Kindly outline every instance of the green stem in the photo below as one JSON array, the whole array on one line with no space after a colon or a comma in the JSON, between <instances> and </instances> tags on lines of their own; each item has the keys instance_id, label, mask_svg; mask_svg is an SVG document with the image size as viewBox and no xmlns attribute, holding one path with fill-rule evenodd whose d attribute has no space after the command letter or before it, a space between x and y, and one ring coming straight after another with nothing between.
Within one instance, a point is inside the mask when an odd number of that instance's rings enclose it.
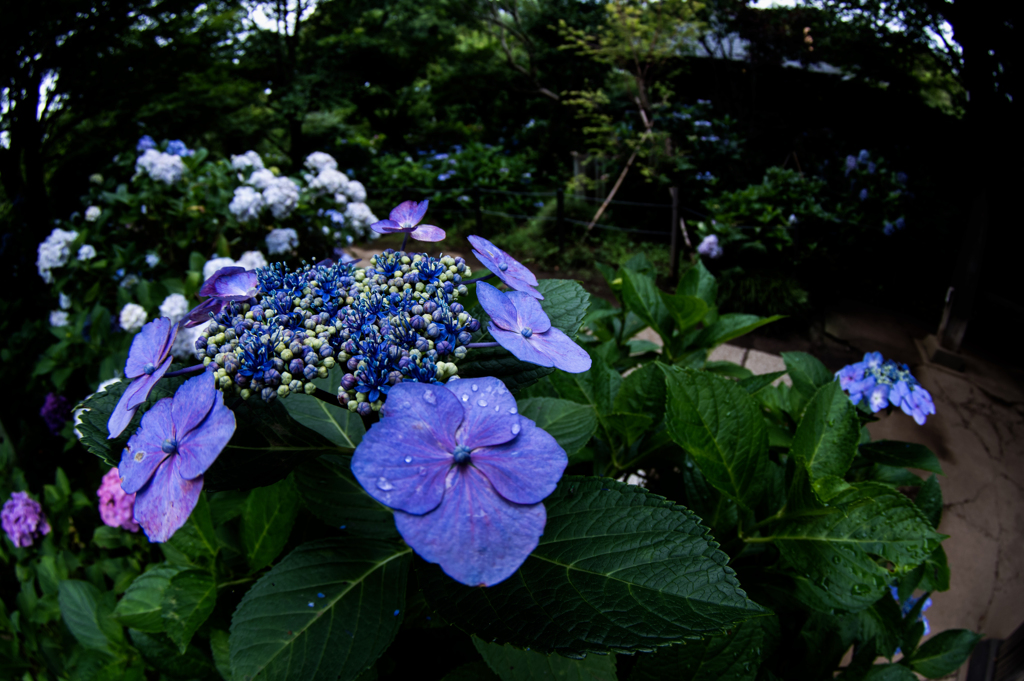
<instances>
[{"instance_id":1,"label":"green stem","mask_svg":"<svg viewBox=\"0 0 1024 681\"><path fill-rule=\"evenodd\" d=\"M746 537L741 540L746 543L770 543L774 542L774 537Z\"/></svg>"},{"instance_id":2,"label":"green stem","mask_svg":"<svg viewBox=\"0 0 1024 681\"><path fill-rule=\"evenodd\" d=\"M248 582L255 581L256 577L249 577L240 579L219 584L218 585L218 589L222 589L231 586L248 583Z\"/></svg>"}]
</instances>

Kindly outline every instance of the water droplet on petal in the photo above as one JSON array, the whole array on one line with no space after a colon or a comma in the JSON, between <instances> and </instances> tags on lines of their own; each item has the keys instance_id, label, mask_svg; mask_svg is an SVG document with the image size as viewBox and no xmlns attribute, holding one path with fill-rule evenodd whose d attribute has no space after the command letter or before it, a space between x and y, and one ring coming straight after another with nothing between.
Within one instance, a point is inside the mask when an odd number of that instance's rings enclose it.
<instances>
[{"instance_id":1,"label":"water droplet on petal","mask_svg":"<svg viewBox=\"0 0 1024 681\"><path fill-rule=\"evenodd\" d=\"M468 394L463 394L462 399L463 402L467 402L469 398Z\"/></svg>"},{"instance_id":2,"label":"water droplet on petal","mask_svg":"<svg viewBox=\"0 0 1024 681\"><path fill-rule=\"evenodd\" d=\"M521 430L521 427L519 423L514 423L511 427L511 431L513 435L518 435Z\"/></svg>"},{"instance_id":3,"label":"water droplet on petal","mask_svg":"<svg viewBox=\"0 0 1024 681\"><path fill-rule=\"evenodd\" d=\"M377 487L383 491L388 491L393 489L393 486L386 477L381 476L377 481Z\"/></svg>"},{"instance_id":4,"label":"water droplet on petal","mask_svg":"<svg viewBox=\"0 0 1024 681\"><path fill-rule=\"evenodd\" d=\"M487 402L483 399L481 399L477 401L477 404L481 407L485 407L487 406Z\"/></svg>"},{"instance_id":5,"label":"water droplet on petal","mask_svg":"<svg viewBox=\"0 0 1024 681\"><path fill-rule=\"evenodd\" d=\"M429 391L424 394L424 400L428 403L432 404L436 404L436 397L432 391Z\"/></svg>"},{"instance_id":6,"label":"water droplet on petal","mask_svg":"<svg viewBox=\"0 0 1024 681\"><path fill-rule=\"evenodd\" d=\"M518 413L518 409L515 405L508 410L510 414L514 415Z\"/></svg>"},{"instance_id":7,"label":"water droplet on petal","mask_svg":"<svg viewBox=\"0 0 1024 681\"><path fill-rule=\"evenodd\" d=\"M503 395L507 393L507 388L503 385L505 384L501 384L498 388L498 393L499 395Z\"/></svg>"},{"instance_id":8,"label":"water droplet on petal","mask_svg":"<svg viewBox=\"0 0 1024 681\"><path fill-rule=\"evenodd\" d=\"M477 392L479 390L479 386L477 384L473 384L472 386L472 390L475 392Z\"/></svg>"},{"instance_id":9,"label":"water droplet on petal","mask_svg":"<svg viewBox=\"0 0 1024 681\"><path fill-rule=\"evenodd\" d=\"M495 405L494 410L497 414L500 410L500 407L497 405Z\"/></svg>"},{"instance_id":10,"label":"water droplet on petal","mask_svg":"<svg viewBox=\"0 0 1024 681\"><path fill-rule=\"evenodd\" d=\"M406 456L403 460L407 463L411 463L413 459L411 456Z\"/></svg>"}]
</instances>

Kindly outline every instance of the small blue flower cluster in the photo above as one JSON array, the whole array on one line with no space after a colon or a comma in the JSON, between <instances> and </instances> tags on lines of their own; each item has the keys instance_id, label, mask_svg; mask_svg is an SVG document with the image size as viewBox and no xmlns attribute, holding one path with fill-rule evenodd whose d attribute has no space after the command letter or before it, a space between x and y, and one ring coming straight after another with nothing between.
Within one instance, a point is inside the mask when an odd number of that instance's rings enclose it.
<instances>
[{"instance_id":1,"label":"small blue flower cluster","mask_svg":"<svg viewBox=\"0 0 1024 681\"><path fill-rule=\"evenodd\" d=\"M866 398L868 407L875 413L889 406L898 407L906 414L912 416L919 425L924 425L927 415L937 413L930 393L924 389L910 372L906 364L899 364L892 360L884 360L880 352L865 353L863 360L844 367L836 373L842 389L848 393L852 402L857 405L862 398Z\"/></svg>"},{"instance_id":2,"label":"small blue flower cluster","mask_svg":"<svg viewBox=\"0 0 1024 681\"><path fill-rule=\"evenodd\" d=\"M469 292L461 281L472 273L462 258L437 257L388 249L371 259L367 268L327 261L292 271L279 262L256 271L258 283L253 302L231 302L213 316L213 323L196 342L197 354L206 365L215 364L215 375L220 389L239 392L244 399L256 393L267 402L300 390L310 395L317 390L312 379L325 377L337 363L345 368L337 400L362 416L379 409L390 388L402 380L437 383L457 375L453 360L464 358L472 335L480 326L457 300Z\"/></svg>"}]
</instances>

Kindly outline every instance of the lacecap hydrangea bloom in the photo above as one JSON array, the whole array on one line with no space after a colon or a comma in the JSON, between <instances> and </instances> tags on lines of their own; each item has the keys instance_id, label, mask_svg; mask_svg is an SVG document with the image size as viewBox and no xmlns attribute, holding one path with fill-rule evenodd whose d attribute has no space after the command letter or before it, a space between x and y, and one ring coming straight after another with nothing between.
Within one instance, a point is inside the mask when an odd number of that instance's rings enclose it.
<instances>
[{"instance_id":1,"label":"lacecap hydrangea bloom","mask_svg":"<svg viewBox=\"0 0 1024 681\"><path fill-rule=\"evenodd\" d=\"M697 252L702 255L712 259L716 259L722 256L724 252L719 243L718 236L714 234L705 237L697 247Z\"/></svg>"},{"instance_id":2,"label":"lacecap hydrangea bloom","mask_svg":"<svg viewBox=\"0 0 1024 681\"><path fill-rule=\"evenodd\" d=\"M46 283L53 283L54 279L51 270L61 267L67 264L70 257L70 245L78 236L78 232L55 228L47 238L39 244L37 251L37 271Z\"/></svg>"},{"instance_id":3,"label":"lacecap hydrangea bloom","mask_svg":"<svg viewBox=\"0 0 1024 681\"><path fill-rule=\"evenodd\" d=\"M119 315L119 323L122 329L128 332L133 332L142 328L148 319L148 315L143 307L135 303L127 303L122 309Z\"/></svg>"},{"instance_id":4,"label":"lacecap hydrangea bloom","mask_svg":"<svg viewBox=\"0 0 1024 681\"><path fill-rule=\"evenodd\" d=\"M371 225L372 230L381 234L404 233L416 240L434 242L444 240L445 232L441 228L431 225L420 225L429 205L429 201L425 200L421 202L405 201L390 211L389 219L379 221Z\"/></svg>"},{"instance_id":5,"label":"lacecap hydrangea bloom","mask_svg":"<svg viewBox=\"0 0 1024 681\"><path fill-rule=\"evenodd\" d=\"M139 525L135 521L133 515L134 510L135 494L126 494L121 487L120 477L117 468L112 468L102 478L101 485L96 493L99 500L98 509L102 522L107 526L120 528L136 533L139 529Z\"/></svg>"},{"instance_id":6,"label":"lacecap hydrangea bloom","mask_svg":"<svg viewBox=\"0 0 1024 681\"><path fill-rule=\"evenodd\" d=\"M0 511L0 525L11 541L15 546L23 548L31 546L35 540L50 533L51 529L39 503L31 498L27 493L23 492L13 492Z\"/></svg>"},{"instance_id":7,"label":"lacecap hydrangea bloom","mask_svg":"<svg viewBox=\"0 0 1024 681\"><path fill-rule=\"evenodd\" d=\"M203 475L230 440L236 427L234 413L223 404L223 395L215 389L213 377L209 371L184 382L172 398L159 399L143 416L140 428L128 441L118 467L122 491L135 495L134 518L152 542L165 542L185 523L196 505L203 486Z\"/></svg>"},{"instance_id":8,"label":"lacecap hydrangea bloom","mask_svg":"<svg viewBox=\"0 0 1024 681\"><path fill-rule=\"evenodd\" d=\"M437 386L427 383L401 383L392 389L379 422L372 426L352 456L352 472L367 493L379 502L395 510L395 525L405 541L426 561L438 564L453 579L471 586L489 586L505 580L514 573L536 547L547 520L543 500L553 492L568 462L566 453L549 434L518 413L516 402L504 384L496 378L461 379Z\"/></svg>"},{"instance_id":9,"label":"lacecap hydrangea bloom","mask_svg":"<svg viewBox=\"0 0 1024 681\"><path fill-rule=\"evenodd\" d=\"M898 407L906 414L912 416L919 425L924 425L927 415L936 414L934 403L930 394L914 377L906 364L899 364L892 360L885 360L879 352L865 354L862 361L844 367L835 373L842 389L848 393L852 402L857 405L862 399L866 399L868 407L875 413L889 406Z\"/></svg>"}]
</instances>

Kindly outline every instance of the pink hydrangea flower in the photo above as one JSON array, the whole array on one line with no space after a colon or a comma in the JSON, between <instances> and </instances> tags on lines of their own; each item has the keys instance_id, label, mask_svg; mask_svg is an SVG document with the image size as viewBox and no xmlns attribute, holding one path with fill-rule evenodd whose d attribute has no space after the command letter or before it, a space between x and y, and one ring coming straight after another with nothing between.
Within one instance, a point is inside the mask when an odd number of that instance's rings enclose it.
<instances>
[{"instance_id":1,"label":"pink hydrangea flower","mask_svg":"<svg viewBox=\"0 0 1024 681\"><path fill-rule=\"evenodd\" d=\"M99 513L104 524L111 527L118 527L137 533L140 527L133 517L135 494L126 494L121 487L120 480L117 468L112 468L102 478L101 485L97 492L99 500Z\"/></svg>"}]
</instances>

